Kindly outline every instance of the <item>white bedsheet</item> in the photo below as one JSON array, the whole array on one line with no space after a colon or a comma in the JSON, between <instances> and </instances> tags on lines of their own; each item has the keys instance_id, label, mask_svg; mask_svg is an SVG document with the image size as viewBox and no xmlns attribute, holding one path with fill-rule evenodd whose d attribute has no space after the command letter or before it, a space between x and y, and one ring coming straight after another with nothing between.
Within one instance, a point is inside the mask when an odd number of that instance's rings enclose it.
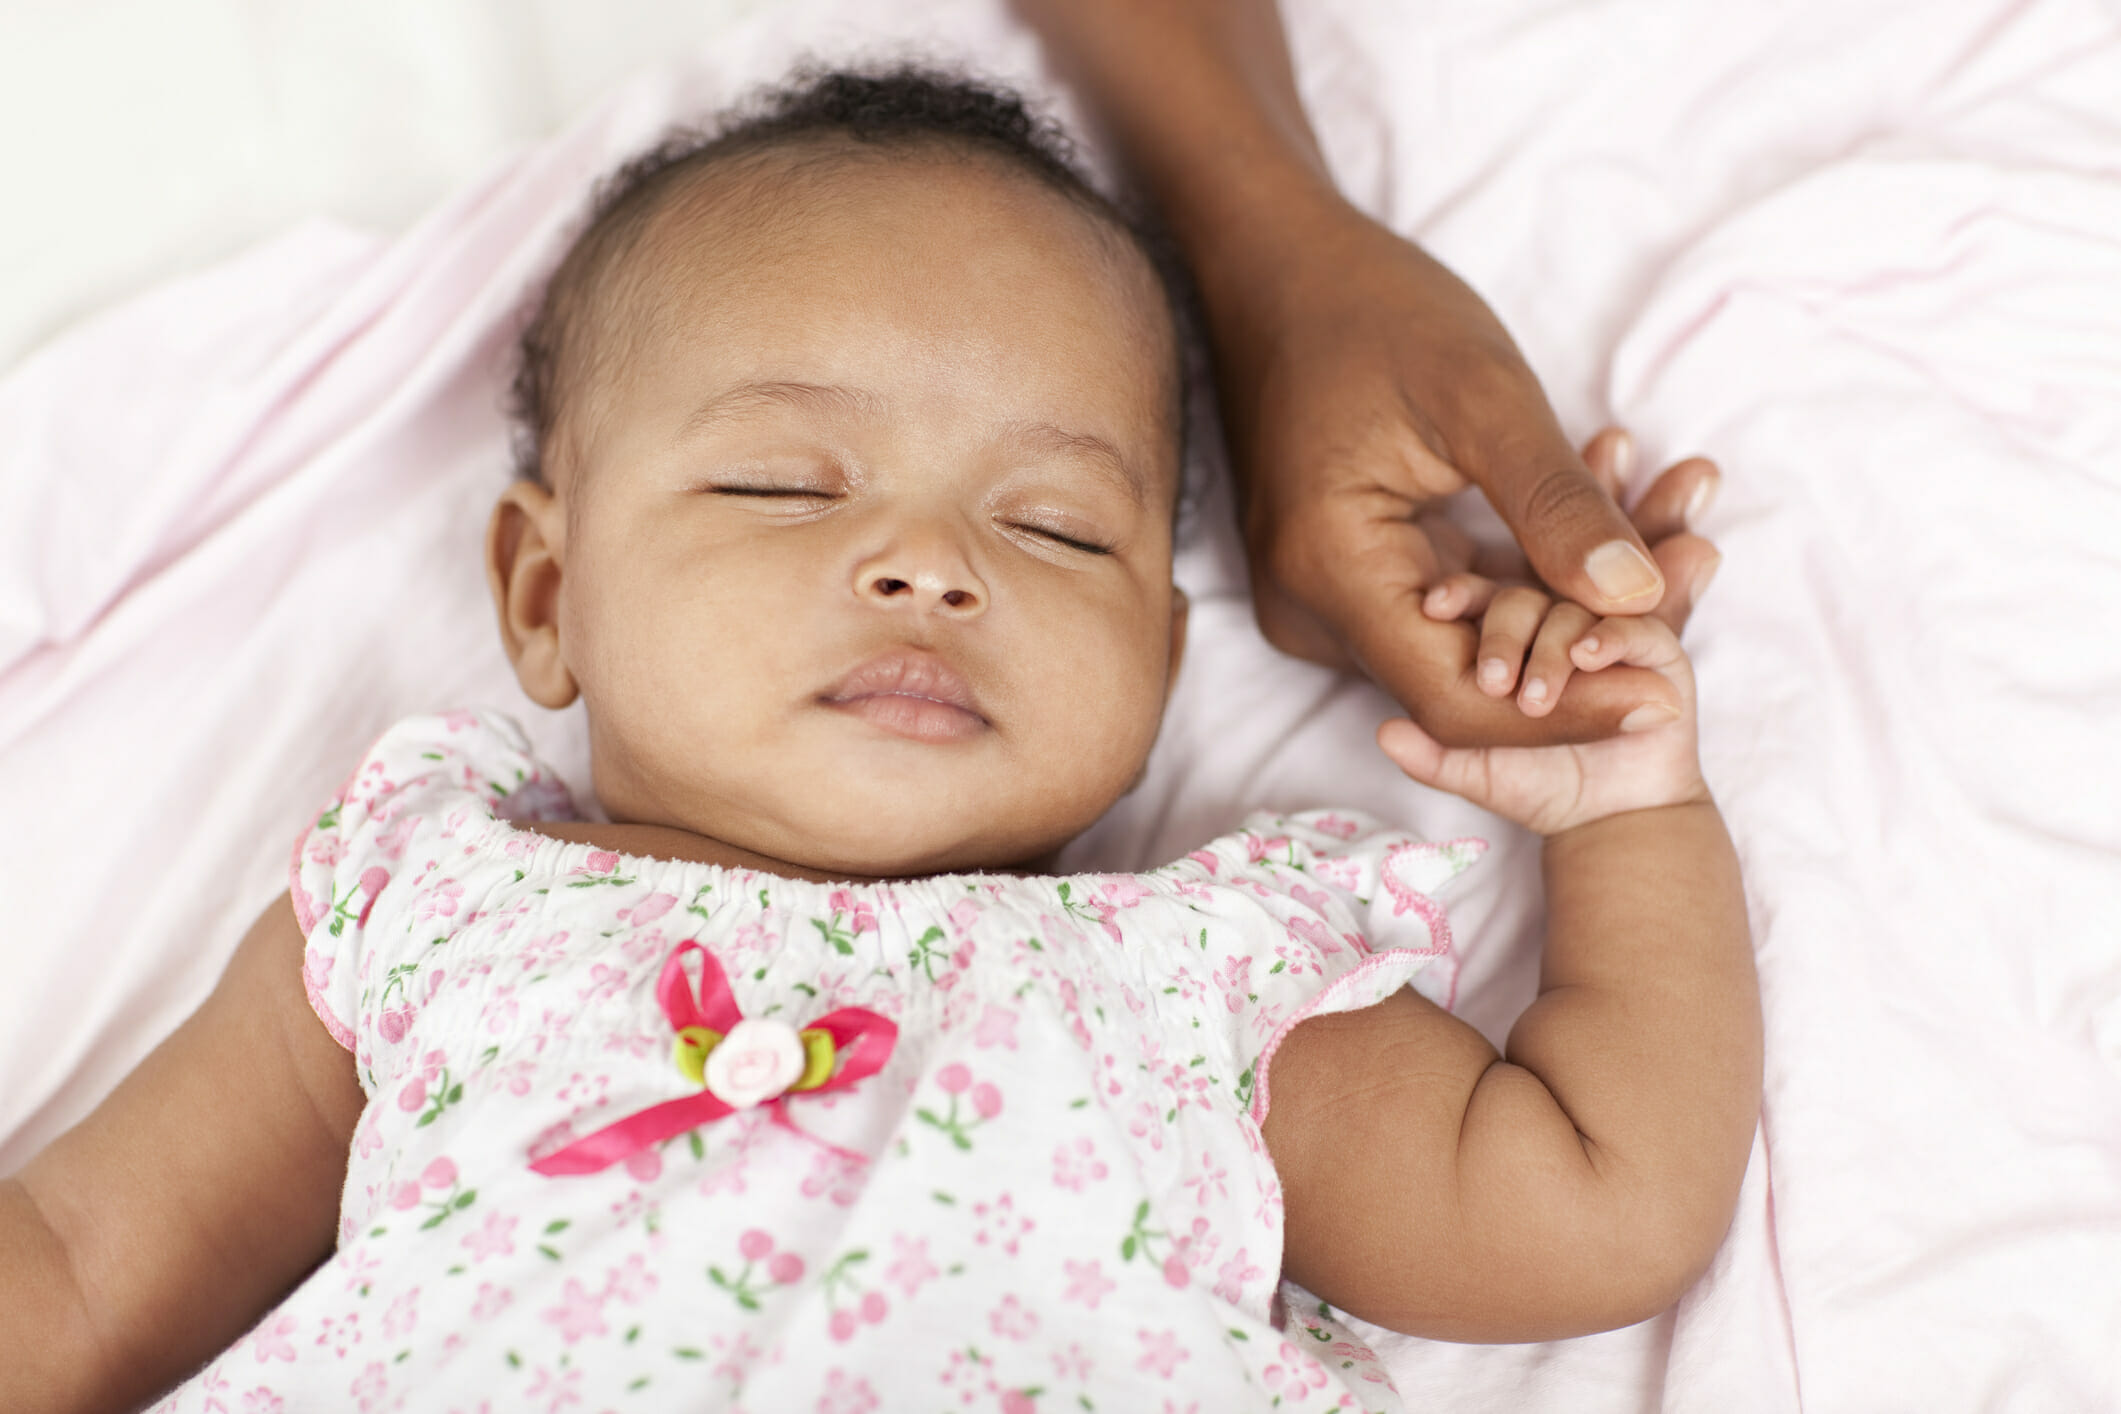
<instances>
[{"instance_id":1,"label":"white bedsheet","mask_svg":"<svg viewBox=\"0 0 2121 1414\"><path fill-rule=\"evenodd\" d=\"M2121 630L2121 16L2093 0L1793 0L1753 7L1497 0L1478 5L1290 4L1301 79L1338 174L1357 199L1449 260L1498 305L1574 427L1626 421L1656 459L1702 448L1724 460L1728 485L1707 522L1727 561L1689 636L1702 681L1704 755L1746 865L1769 1030L1762 1135L1724 1253L1675 1314L1600 1338L1519 1348L1384 1341L1411 1405L1466 1411L2121 1409ZM532 708L498 654L477 553L486 507L508 473L496 407L510 316L598 170L805 51L848 54L887 36L1038 83L1037 47L989 2L786 6L648 78L394 238L315 223L86 325L0 381L0 1021L0 1174L81 1114L203 996L248 920L280 889L293 834L375 732L406 711L473 700L519 712L544 750L581 776L580 718ZM1141 865L1178 853L1252 808L1347 801L1440 833L1486 833L1499 844L1455 910L1468 961L1461 1009L1497 1037L1529 995L1539 921L1535 845L1462 805L1397 780L1369 743L1388 706L1371 689L1275 656L1252 631L1224 500L1210 499L1180 570L1198 605L1187 667L1145 785L1075 850L1081 860Z\"/></svg>"}]
</instances>

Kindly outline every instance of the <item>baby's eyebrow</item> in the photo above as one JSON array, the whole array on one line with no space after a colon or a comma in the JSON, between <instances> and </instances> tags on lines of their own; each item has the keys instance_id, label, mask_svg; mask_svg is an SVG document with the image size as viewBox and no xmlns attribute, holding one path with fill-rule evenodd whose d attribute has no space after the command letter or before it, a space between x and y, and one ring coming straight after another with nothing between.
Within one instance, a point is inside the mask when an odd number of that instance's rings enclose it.
<instances>
[{"instance_id":1,"label":"baby's eyebrow","mask_svg":"<svg viewBox=\"0 0 2121 1414\"><path fill-rule=\"evenodd\" d=\"M688 417L679 434L689 439L720 423L766 407L789 407L816 413L873 418L883 415L884 399L867 390L839 385L819 385L796 381L774 380L741 383L712 396Z\"/></svg>"},{"instance_id":2,"label":"baby's eyebrow","mask_svg":"<svg viewBox=\"0 0 2121 1414\"><path fill-rule=\"evenodd\" d=\"M1046 421L1018 421L1004 424L999 439L1031 451L1081 458L1119 486L1136 504L1146 504L1146 490L1142 475L1107 438L1091 433L1069 431Z\"/></svg>"},{"instance_id":3,"label":"baby's eyebrow","mask_svg":"<svg viewBox=\"0 0 2121 1414\"><path fill-rule=\"evenodd\" d=\"M885 416L887 400L870 390L844 385L822 385L790 380L759 380L737 384L710 397L688 417L679 434L687 440L726 422L766 408L787 407L816 414L873 419ZM1002 424L996 431L996 440L1035 455L1059 455L1081 460L1113 482L1138 504L1146 504L1145 477L1109 439L1093 433L1071 431L1047 421L1019 420Z\"/></svg>"}]
</instances>

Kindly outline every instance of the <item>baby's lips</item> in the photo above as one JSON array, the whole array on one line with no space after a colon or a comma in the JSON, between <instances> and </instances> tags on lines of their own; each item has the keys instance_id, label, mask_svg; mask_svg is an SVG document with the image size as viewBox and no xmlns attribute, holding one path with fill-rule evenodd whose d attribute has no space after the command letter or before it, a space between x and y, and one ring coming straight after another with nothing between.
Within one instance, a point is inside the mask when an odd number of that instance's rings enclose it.
<instances>
[{"instance_id":1,"label":"baby's lips","mask_svg":"<svg viewBox=\"0 0 2121 1414\"><path fill-rule=\"evenodd\" d=\"M963 675L942 656L930 650L902 647L884 652L863 662L820 695L826 702L841 703L866 697L896 695L938 702L984 718L973 690Z\"/></svg>"}]
</instances>

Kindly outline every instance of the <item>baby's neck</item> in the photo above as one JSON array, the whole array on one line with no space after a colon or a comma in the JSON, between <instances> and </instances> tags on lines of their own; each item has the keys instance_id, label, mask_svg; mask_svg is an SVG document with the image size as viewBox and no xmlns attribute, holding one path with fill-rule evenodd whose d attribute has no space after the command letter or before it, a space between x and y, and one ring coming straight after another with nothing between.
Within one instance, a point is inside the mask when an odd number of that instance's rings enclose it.
<instances>
[{"instance_id":1,"label":"baby's neck","mask_svg":"<svg viewBox=\"0 0 2121 1414\"><path fill-rule=\"evenodd\" d=\"M679 827L656 824L582 821L523 821L520 827L563 841L591 844L623 854L712 864L726 868L753 870L815 882L874 882L870 878L821 872L798 863L772 858Z\"/></svg>"},{"instance_id":2,"label":"baby's neck","mask_svg":"<svg viewBox=\"0 0 2121 1414\"><path fill-rule=\"evenodd\" d=\"M577 821L518 821L518 827L561 841L586 843L627 855L705 863L725 868L750 870L819 883L877 883L877 877L819 870L800 863L774 858L674 826L644 823ZM991 869L987 872L1034 874L1050 872L1051 859Z\"/></svg>"}]
</instances>

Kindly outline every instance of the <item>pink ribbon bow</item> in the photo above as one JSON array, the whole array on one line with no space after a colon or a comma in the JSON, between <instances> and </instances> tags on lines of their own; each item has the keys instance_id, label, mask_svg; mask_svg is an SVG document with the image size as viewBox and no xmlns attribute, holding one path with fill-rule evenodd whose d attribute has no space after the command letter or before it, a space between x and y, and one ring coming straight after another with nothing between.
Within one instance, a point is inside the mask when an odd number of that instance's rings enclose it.
<instances>
[{"instance_id":1,"label":"pink ribbon bow","mask_svg":"<svg viewBox=\"0 0 2121 1414\"><path fill-rule=\"evenodd\" d=\"M642 1110L532 1162L531 1170L550 1177L592 1173L679 1134L764 1102L774 1122L855 1162L865 1157L817 1139L794 1125L785 1112L790 1095L820 1093L847 1088L882 1069L896 1045L897 1025L874 1011L856 1007L838 1009L802 1027L799 1043L803 1055L799 1072L785 1082L772 1078L775 1056L737 1055L734 1064L717 1066L712 1054L743 1027L762 1027L743 1018L718 960L695 940L677 946L665 962L658 984L658 1000L675 1033L679 1069L702 1085L700 1092ZM696 998L689 986L682 962L688 954L698 954L701 970ZM730 1097L716 1094L717 1071ZM768 1093L754 1094L762 1074Z\"/></svg>"}]
</instances>

